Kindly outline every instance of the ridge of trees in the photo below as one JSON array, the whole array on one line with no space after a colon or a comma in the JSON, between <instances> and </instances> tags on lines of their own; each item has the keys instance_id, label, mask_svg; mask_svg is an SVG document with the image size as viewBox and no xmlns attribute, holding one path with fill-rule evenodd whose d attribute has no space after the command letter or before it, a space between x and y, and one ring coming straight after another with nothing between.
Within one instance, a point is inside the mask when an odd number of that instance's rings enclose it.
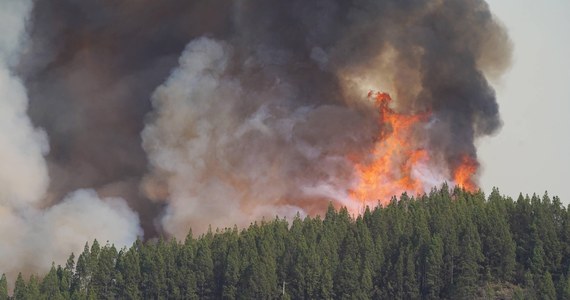
<instances>
[{"instance_id":1,"label":"ridge of trees","mask_svg":"<svg viewBox=\"0 0 570 300\"><path fill-rule=\"evenodd\" d=\"M445 185L417 198L404 194L387 205L365 210L360 216L352 217L344 207L337 211L331 204L323 217L295 217L291 222L277 217L273 220L257 222L244 229L233 228L219 229L194 238L191 231L184 241L169 240L137 241L129 248L117 249L112 245L102 245L96 240L77 256L72 253L64 266L52 264L51 269L43 278L33 275L26 279L20 274L16 279L13 295L9 298L6 275L0 278L0 299L294 299L487 299L491 298L538 299L570 299L570 207L564 207L558 197L520 195L516 201L501 195L497 188L486 198L482 192L471 193Z\"/></svg>"}]
</instances>

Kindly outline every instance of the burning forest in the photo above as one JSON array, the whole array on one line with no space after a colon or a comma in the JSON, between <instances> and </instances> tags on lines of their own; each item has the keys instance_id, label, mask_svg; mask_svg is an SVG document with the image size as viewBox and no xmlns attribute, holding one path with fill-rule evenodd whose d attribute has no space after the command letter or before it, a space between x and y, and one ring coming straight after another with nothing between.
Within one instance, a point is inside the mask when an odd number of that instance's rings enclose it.
<instances>
[{"instance_id":1,"label":"burning forest","mask_svg":"<svg viewBox=\"0 0 570 300\"><path fill-rule=\"evenodd\" d=\"M63 262L71 251L80 252L85 242L96 238L122 247L130 245L137 239L164 236L184 238L190 229L204 234L209 228L243 227L263 218L323 215L330 203L357 215L364 207L388 203L393 196L423 194L445 183L475 192L480 171L475 144L478 138L496 133L502 125L492 81L510 65L511 44L506 32L483 0L452 1L332 0L135 1L1 0L0 24L4 31L0 41L0 236L13 242L0 244L0 273L35 272L43 270L53 261Z\"/></svg>"}]
</instances>

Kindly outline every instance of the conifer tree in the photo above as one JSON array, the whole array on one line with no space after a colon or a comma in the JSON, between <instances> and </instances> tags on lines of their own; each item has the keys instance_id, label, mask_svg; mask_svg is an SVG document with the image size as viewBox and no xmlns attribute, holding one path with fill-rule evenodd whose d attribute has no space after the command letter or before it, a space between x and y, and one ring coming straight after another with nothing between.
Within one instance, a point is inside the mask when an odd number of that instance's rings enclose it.
<instances>
[{"instance_id":1,"label":"conifer tree","mask_svg":"<svg viewBox=\"0 0 570 300\"><path fill-rule=\"evenodd\" d=\"M228 253L226 259L226 267L224 273L223 283L222 288L222 299L236 299L238 292L238 282L239 284L241 270L240 269L240 258L238 246L236 242L233 242L228 248Z\"/></svg>"},{"instance_id":2,"label":"conifer tree","mask_svg":"<svg viewBox=\"0 0 570 300\"><path fill-rule=\"evenodd\" d=\"M88 242L84 246L83 252L79 255L74 275L72 279L71 288L71 296L74 298L83 298L87 297L87 291L91 278L91 268L89 263L90 259L90 250Z\"/></svg>"},{"instance_id":3,"label":"conifer tree","mask_svg":"<svg viewBox=\"0 0 570 300\"><path fill-rule=\"evenodd\" d=\"M40 299L41 297L40 284L39 280L36 276L32 274L29 279L28 281L27 288L27 299L33 300L34 299ZM61 298L66 299L65 296ZM67 297L68 300L70 298L68 297Z\"/></svg>"},{"instance_id":4,"label":"conifer tree","mask_svg":"<svg viewBox=\"0 0 570 300\"><path fill-rule=\"evenodd\" d=\"M57 274L57 269L53 263L51 268L47 275L42 280L40 287L41 294L49 299L61 299L63 298L60 291L60 285L59 278Z\"/></svg>"},{"instance_id":5,"label":"conifer tree","mask_svg":"<svg viewBox=\"0 0 570 300\"><path fill-rule=\"evenodd\" d=\"M360 285L360 273L359 271L360 267L359 263L360 259L358 252L358 245L354 236L354 231L349 231L346 235L345 239L341 247L341 256L342 258L338 269L337 270L336 278L334 283L335 291L335 295L340 299L353 299L359 291Z\"/></svg>"},{"instance_id":6,"label":"conifer tree","mask_svg":"<svg viewBox=\"0 0 570 300\"><path fill-rule=\"evenodd\" d=\"M441 299L441 292L443 288L444 282L442 275L443 271L444 262L443 261L443 243L441 239L437 234L431 240L429 247L428 254L426 260L426 285L423 294L426 295L427 299Z\"/></svg>"},{"instance_id":7,"label":"conifer tree","mask_svg":"<svg viewBox=\"0 0 570 300\"><path fill-rule=\"evenodd\" d=\"M181 278L180 287L180 291L183 298L188 299L197 299L196 290L196 279L194 269L195 245L195 241L192 235L192 231L190 230L183 244L179 249L180 252L177 259L177 265L181 268L180 273Z\"/></svg>"},{"instance_id":8,"label":"conifer tree","mask_svg":"<svg viewBox=\"0 0 570 300\"><path fill-rule=\"evenodd\" d=\"M567 277L563 274L562 274L559 279L557 287L557 293L558 299L562 299L566 300L566 299L570 300L570 280L566 278Z\"/></svg>"},{"instance_id":9,"label":"conifer tree","mask_svg":"<svg viewBox=\"0 0 570 300\"><path fill-rule=\"evenodd\" d=\"M538 276L539 280L537 288L537 294L539 299L549 300L553 300L557 299L555 287L550 272L547 271L544 275L540 276Z\"/></svg>"},{"instance_id":10,"label":"conifer tree","mask_svg":"<svg viewBox=\"0 0 570 300\"><path fill-rule=\"evenodd\" d=\"M212 296L213 290L213 264L210 247L207 244L205 240L201 240L198 246L194 264L195 268L196 284L196 292L199 299L208 299Z\"/></svg>"},{"instance_id":11,"label":"conifer tree","mask_svg":"<svg viewBox=\"0 0 570 300\"><path fill-rule=\"evenodd\" d=\"M482 258L480 243L479 237L475 226L470 218L465 217L463 227L461 233L462 241L460 245L460 253L457 262L457 279L454 286L455 292L455 297L459 299L468 299L474 297L479 281L479 274L480 262Z\"/></svg>"},{"instance_id":12,"label":"conifer tree","mask_svg":"<svg viewBox=\"0 0 570 300\"><path fill-rule=\"evenodd\" d=\"M115 264L117 257L116 247L107 245L100 249L94 274L92 280L91 287L99 298L104 299L113 299L116 295L116 287Z\"/></svg>"},{"instance_id":13,"label":"conifer tree","mask_svg":"<svg viewBox=\"0 0 570 300\"><path fill-rule=\"evenodd\" d=\"M2 274L1 278L0 276L0 300L5 300L9 298L8 293L7 279L5 274Z\"/></svg>"},{"instance_id":14,"label":"conifer tree","mask_svg":"<svg viewBox=\"0 0 570 300\"><path fill-rule=\"evenodd\" d=\"M13 298L16 299L27 299L27 295L28 296L25 282L23 278L22 273L19 273L16 280L13 294Z\"/></svg>"}]
</instances>

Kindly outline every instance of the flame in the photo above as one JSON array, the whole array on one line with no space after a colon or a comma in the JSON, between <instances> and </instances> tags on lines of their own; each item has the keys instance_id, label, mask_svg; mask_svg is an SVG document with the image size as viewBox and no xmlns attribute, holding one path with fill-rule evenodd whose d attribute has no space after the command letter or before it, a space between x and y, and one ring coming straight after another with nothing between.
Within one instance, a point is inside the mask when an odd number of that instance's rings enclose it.
<instances>
[{"instance_id":1,"label":"flame","mask_svg":"<svg viewBox=\"0 0 570 300\"><path fill-rule=\"evenodd\" d=\"M434 186L434 180L427 181L421 174L421 169L434 167L429 152L420 145L417 141L416 131L424 128L431 115L430 111L414 114L405 114L394 111L390 106L392 99L388 93L369 91L368 98L374 100L379 113L378 121L381 129L377 140L369 157L362 162L353 160L357 181L356 186L349 191L351 198L359 202L362 206L379 203L386 204L393 196L397 196L404 192L414 195L425 193ZM453 176L443 175L440 184L448 180L469 191L478 189L472 178L477 171L478 165L476 161L468 155L464 155L458 166L451 172Z\"/></svg>"},{"instance_id":2,"label":"flame","mask_svg":"<svg viewBox=\"0 0 570 300\"><path fill-rule=\"evenodd\" d=\"M393 196L405 191L415 193L423 192L423 183L412 175L414 165L429 160L428 152L421 148L414 147L411 141L414 126L428 117L429 113L410 115L397 113L388 106L392 100L389 94L380 92L374 93L372 91L367 94L369 98L374 97L376 105L379 111L379 122L382 128L379 139L376 143L372 153L372 161L364 164L357 163L355 167L357 176L360 180L356 188L350 191L351 196L363 203L370 201L379 201L384 204Z\"/></svg>"},{"instance_id":3,"label":"flame","mask_svg":"<svg viewBox=\"0 0 570 300\"><path fill-rule=\"evenodd\" d=\"M473 181L473 175L477 172L478 166L478 162L468 155L463 155L461 159L461 163L459 165L455 170L453 176L454 181L456 185L468 191L473 192L478 189L477 185Z\"/></svg>"}]
</instances>

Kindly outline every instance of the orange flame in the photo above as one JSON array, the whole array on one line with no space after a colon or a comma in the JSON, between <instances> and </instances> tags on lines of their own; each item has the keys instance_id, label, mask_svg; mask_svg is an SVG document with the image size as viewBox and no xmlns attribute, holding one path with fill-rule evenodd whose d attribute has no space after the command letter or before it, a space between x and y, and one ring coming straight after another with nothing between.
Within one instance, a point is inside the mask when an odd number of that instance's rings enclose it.
<instances>
[{"instance_id":1,"label":"orange flame","mask_svg":"<svg viewBox=\"0 0 570 300\"><path fill-rule=\"evenodd\" d=\"M430 161L429 152L421 147L415 140L414 132L418 127L429 119L431 112L425 112L417 114L406 114L398 113L389 107L392 100L389 94L380 92L374 92L370 91L367 96L375 99L375 104L379 111L379 122L381 129L378 139L369 158L363 162L355 162L355 173L358 179L357 186L350 191L350 196L364 205L380 203L385 205L393 196L397 196L404 192L414 195L423 193L432 187L421 179L414 170L421 165L429 167ZM452 172L453 180L457 185L470 191L476 190L476 185L472 179L477 170L477 162L465 154L460 165Z\"/></svg>"},{"instance_id":2,"label":"orange flame","mask_svg":"<svg viewBox=\"0 0 570 300\"><path fill-rule=\"evenodd\" d=\"M473 181L473 176L477 171L478 167L478 163L471 157L467 155L463 155L461 161L460 165L456 168L453 175L454 181L456 185L468 191L473 192L478 189L477 185Z\"/></svg>"},{"instance_id":3,"label":"orange flame","mask_svg":"<svg viewBox=\"0 0 570 300\"><path fill-rule=\"evenodd\" d=\"M414 125L425 119L429 114L408 115L397 113L390 108L391 97L386 93L377 93L369 92L368 97L375 97L375 103L379 110L379 122L382 127L379 139L376 143L372 155L372 161L366 164L357 163L355 167L357 175L360 180L357 187L351 191L350 195L364 203L377 200L382 203L386 202L393 196L405 191L419 193L423 191L423 184L412 175L412 169L419 161L427 161L429 157L427 151L416 147L411 143L412 131Z\"/></svg>"}]
</instances>

